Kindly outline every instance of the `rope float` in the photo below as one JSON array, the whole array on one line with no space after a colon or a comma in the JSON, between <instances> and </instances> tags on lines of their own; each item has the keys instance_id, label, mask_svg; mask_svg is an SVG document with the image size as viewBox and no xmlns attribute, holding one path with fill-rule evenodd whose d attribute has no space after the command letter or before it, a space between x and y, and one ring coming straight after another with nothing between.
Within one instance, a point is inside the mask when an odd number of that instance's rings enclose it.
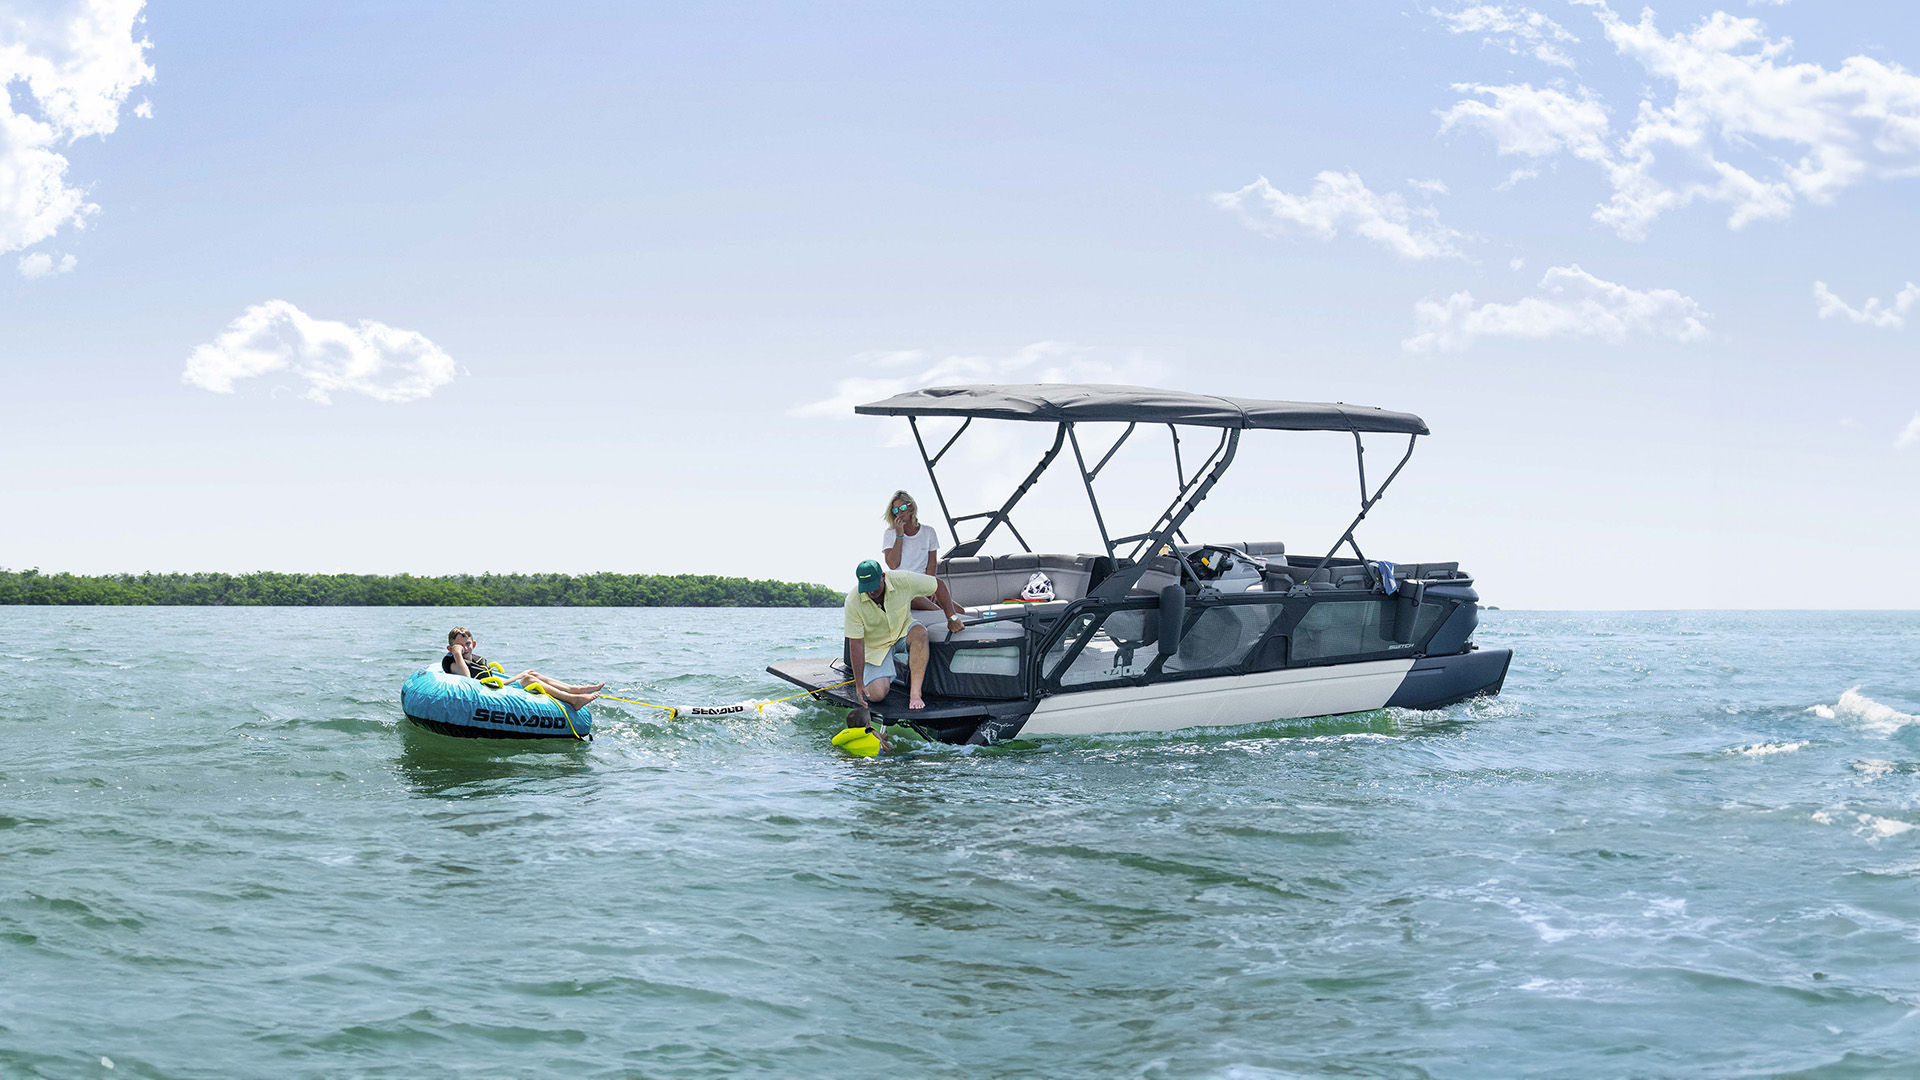
<instances>
[{"instance_id":1,"label":"rope float","mask_svg":"<svg viewBox=\"0 0 1920 1080\"><path fill-rule=\"evenodd\" d=\"M758 702L749 702L716 706L670 706L602 693L599 698L623 702L666 712L668 720L680 718L705 718L744 714L750 709L762 715L766 706L817 694L851 684L853 680L849 679L841 683L806 691L785 697Z\"/></svg>"}]
</instances>

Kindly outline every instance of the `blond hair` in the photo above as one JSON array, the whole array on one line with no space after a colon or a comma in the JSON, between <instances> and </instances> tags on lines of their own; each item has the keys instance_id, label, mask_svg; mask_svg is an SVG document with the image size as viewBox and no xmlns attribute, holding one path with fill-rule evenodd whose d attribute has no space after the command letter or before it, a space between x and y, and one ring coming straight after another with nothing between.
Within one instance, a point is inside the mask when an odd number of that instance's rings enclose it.
<instances>
[{"instance_id":1,"label":"blond hair","mask_svg":"<svg viewBox=\"0 0 1920 1080\"><path fill-rule=\"evenodd\" d=\"M903 490L896 490L887 502L883 512L883 520L892 525L895 517L893 508L903 502L911 505L917 520L917 501L907 492Z\"/></svg>"},{"instance_id":2,"label":"blond hair","mask_svg":"<svg viewBox=\"0 0 1920 1080\"><path fill-rule=\"evenodd\" d=\"M468 630L463 626L457 626L449 631L447 639L449 645L451 645L459 638L468 634Z\"/></svg>"}]
</instances>

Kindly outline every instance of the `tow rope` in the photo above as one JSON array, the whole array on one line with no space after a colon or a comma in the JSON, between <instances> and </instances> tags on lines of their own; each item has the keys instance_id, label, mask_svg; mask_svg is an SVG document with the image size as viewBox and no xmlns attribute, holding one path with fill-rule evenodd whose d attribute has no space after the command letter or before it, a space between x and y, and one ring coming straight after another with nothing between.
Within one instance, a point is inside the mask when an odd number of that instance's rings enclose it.
<instances>
[{"instance_id":1,"label":"tow rope","mask_svg":"<svg viewBox=\"0 0 1920 1080\"><path fill-rule=\"evenodd\" d=\"M544 697L560 708L569 731L577 741L591 742L591 735L582 736L575 726L572 713L567 704L548 692L547 688L537 682L528 682L522 687L529 693ZM507 685L503 668L498 662L489 662L486 666L490 673L478 680L484 685L497 690Z\"/></svg>"},{"instance_id":2,"label":"tow rope","mask_svg":"<svg viewBox=\"0 0 1920 1080\"><path fill-rule=\"evenodd\" d=\"M817 694L853 684L854 680L848 679L839 683L775 699L718 706L671 706L603 693L598 697L663 711L669 720L680 718L702 718L744 714L750 709L762 714L767 706ZM875 757L888 748L887 742L873 727L870 717L863 722L859 717L865 710L857 710L849 718L846 727L834 735L831 741L834 747L854 757ZM927 732L909 720L903 722L922 737L932 739Z\"/></svg>"},{"instance_id":3,"label":"tow rope","mask_svg":"<svg viewBox=\"0 0 1920 1080\"><path fill-rule=\"evenodd\" d=\"M577 741L591 741L591 735L582 736L574 724L572 714L566 702L560 700L548 692L547 688L537 682L530 682L525 685L525 689L530 693L542 696L559 706L566 721L569 731Z\"/></svg>"},{"instance_id":4,"label":"tow rope","mask_svg":"<svg viewBox=\"0 0 1920 1080\"><path fill-rule=\"evenodd\" d=\"M840 683L780 698L757 702L749 702L716 706L670 706L602 693L599 698L623 702L666 712L668 720L680 718L701 718L745 714L749 709L762 714L767 706L817 694L851 684L853 680L849 679Z\"/></svg>"}]
</instances>

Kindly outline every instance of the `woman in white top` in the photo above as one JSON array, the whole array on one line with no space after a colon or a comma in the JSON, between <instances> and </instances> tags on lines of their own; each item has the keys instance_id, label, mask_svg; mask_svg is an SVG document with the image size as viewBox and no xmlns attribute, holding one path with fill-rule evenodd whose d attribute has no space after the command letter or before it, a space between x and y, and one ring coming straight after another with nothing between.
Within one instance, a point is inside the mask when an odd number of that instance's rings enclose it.
<instances>
[{"instance_id":1,"label":"woman in white top","mask_svg":"<svg viewBox=\"0 0 1920 1080\"><path fill-rule=\"evenodd\" d=\"M909 494L902 490L892 494L883 516L890 526L883 532L882 555L886 567L934 576L939 556L938 536L935 528L918 522L916 502ZM959 633L964 625L960 618L965 609L953 601L944 582L939 582L935 596L915 598L912 607L921 610L939 610L947 613L949 633Z\"/></svg>"}]
</instances>

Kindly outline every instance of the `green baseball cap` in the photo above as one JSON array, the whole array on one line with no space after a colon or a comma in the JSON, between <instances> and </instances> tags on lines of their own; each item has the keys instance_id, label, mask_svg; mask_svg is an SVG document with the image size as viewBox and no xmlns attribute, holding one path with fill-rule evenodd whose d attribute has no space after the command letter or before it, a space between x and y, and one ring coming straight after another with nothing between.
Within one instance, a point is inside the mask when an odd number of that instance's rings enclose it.
<instances>
[{"instance_id":1,"label":"green baseball cap","mask_svg":"<svg viewBox=\"0 0 1920 1080\"><path fill-rule=\"evenodd\" d=\"M878 560L868 559L859 563L856 569L858 588L860 592L870 592L880 587L884 580L884 571Z\"/></svg>"}]
</instances>

